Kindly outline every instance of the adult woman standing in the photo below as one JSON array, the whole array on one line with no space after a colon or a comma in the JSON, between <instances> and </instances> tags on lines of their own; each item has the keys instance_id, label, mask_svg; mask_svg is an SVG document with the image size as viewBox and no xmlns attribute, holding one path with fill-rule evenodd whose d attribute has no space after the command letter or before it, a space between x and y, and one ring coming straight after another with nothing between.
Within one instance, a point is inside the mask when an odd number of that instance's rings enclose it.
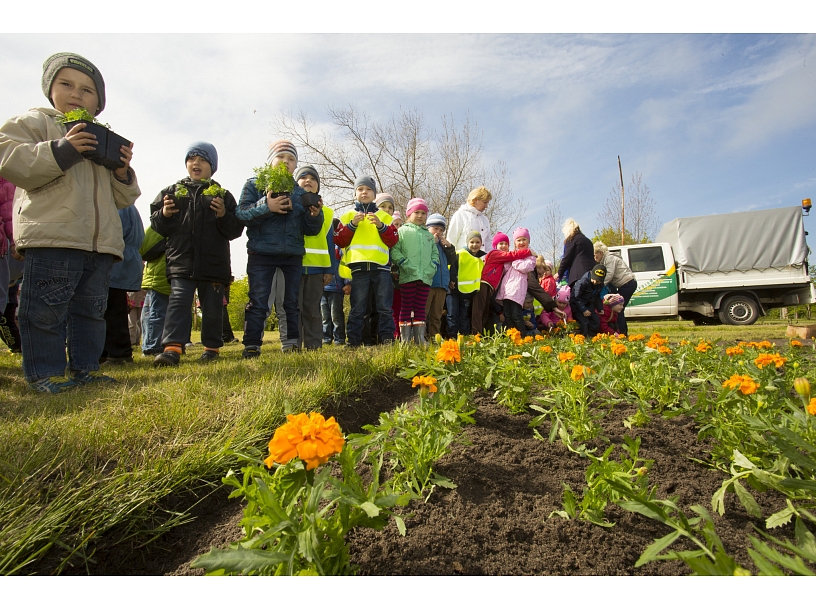
<instances>
[{"instance_id":1,"label":"adult woman standing","mask_svg":"<svg viewBox=\"0 0 816 610\"><path fill-rule=\"evenodd\" d=\"M484 251L489 252L492 248L492 234L489 221L485 211L492 198L491 194L487 188L482 185L470 191L466 202L452 215L447 231L447 240L454 245L457 251L468 248L468 234L473 231L478 231L481 235Z\"/></svg>"},{"instance_id":2,"label":"adult woman standing","mask_svg":"<svg viewBox=\"0 0 816 610\"><path fill-rule=\"evenodd\" d=\"M601 240L593 244L595 262L605 265L607 272L605 284L610 286L610 291L618 294L624 298L624 310L618 313L618 329L621 334L628 334L628 329L625 317L625 308L637 288L637 283L634 273L621 257L609 252L608 248Z\"/></svg>"},{"instance_id":3,"label":"adult woman standing","mask_svg":"<svg viewBox=\"0 0 816 610\"><path fill-rule=\"evenodd\" d=\"M560 262L556 279L558 280L568 275L568 284L570 288L577 281L595 265L592 242L581 231L579 226L574 219L568 218L561 229L565 238L564 245L564 253Z\"/></svg>"}]
</instances>

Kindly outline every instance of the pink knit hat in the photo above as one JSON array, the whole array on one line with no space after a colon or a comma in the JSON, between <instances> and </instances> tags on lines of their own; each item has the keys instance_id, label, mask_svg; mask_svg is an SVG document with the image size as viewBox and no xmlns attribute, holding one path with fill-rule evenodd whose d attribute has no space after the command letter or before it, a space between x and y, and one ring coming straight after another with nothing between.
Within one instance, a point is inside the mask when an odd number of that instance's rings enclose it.
<instances>
[{"instance_id":1,"label":"pink knit hat","mask_svg":"<svg viewBox=\"0 0 816 610\"><path fill-rule=\"evenodd\" d=\"M414 212L418 210L428 212L428 207L424 199L418 198L414 198L409 201L407 205L406 212L406 216L410 216Z\"/></svg>"},{"instance_id":2,"label":"pink knit hat","mask_svg":"<svg viewBox=\"0 0 816 610\"><path fill-rule=\"evenodd\" d=\"M521 227L519 227L514 230L513 235L513 241L520 237L526 238L529 242L530 238L530 234L528 229Z\"/></svg>"},{"instance_id":3,"label":"pink knit hat","mask_svg":"<svg viewBox=\"0 0 816 610\"><path fill-rule=\"evenodd\" d=\"M402 220L402 218L401 214L399 210L395 210L394 214L392 216L393 219L398 219Z\"/></svg>"},{"instance_id":4,"label":"pink knit hat","mask_svg":"<svg viewBox=\"0 0 816 610\"><path fill-rule=\"evenodd\" d=\"M505 233L499 232L493 237L492 244L493 249L497 249L499 243L504 242L511 243L508 237Z\"/></svg>"}]
</instances>

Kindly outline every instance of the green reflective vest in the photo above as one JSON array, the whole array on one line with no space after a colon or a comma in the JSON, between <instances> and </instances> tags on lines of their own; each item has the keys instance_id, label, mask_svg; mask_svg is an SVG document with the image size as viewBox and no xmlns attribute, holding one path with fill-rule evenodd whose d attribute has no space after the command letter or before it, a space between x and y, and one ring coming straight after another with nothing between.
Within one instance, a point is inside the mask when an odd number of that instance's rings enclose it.
<instances>
[{"instance_id":1,"label":"green reflective vest","mask_svg":"<svg viewBox=\"0 0 816 610\"><path fill-rule=\"evenodd\" d=\"M389 261L389 248L383 243L376 225L365 219L356 228L354 236L343 257L343 263L350 265L356 263L373 263L381 265L387 265ZM391 225L392 217L380 209L375 215L386 225ZM356 213L353 209L340 216L342 225L348 225Z\"/></svg>"},{"instance_id":2,"label":"green reflective vest","mask_svg":"<svg viewBox=\"0 0 816 610\"><path fill-rule=\"evenodd\" d=\"M302 260L303 267L317 267L328 268L332 267L331 258L328 248L328 240L327 236L332 227L333 213L335 212L325 204L322 208L324 216L324 222L319 234L314 236L304 236L304 241L305 253Z\"/></svg>"},{"instance_id":3,"label":"green reflective vest","mask_svg":"<svg viewBox=\"0 0 816 610\"><path fill-rule=\"evenodd\" d=\"M458 277L457 279L458 291L465 294L475 292L479 290L482 271L485 262L480 258L474 256L466 249L462 249L457 251L459 262Z\"/></svg>"}]
</instances>

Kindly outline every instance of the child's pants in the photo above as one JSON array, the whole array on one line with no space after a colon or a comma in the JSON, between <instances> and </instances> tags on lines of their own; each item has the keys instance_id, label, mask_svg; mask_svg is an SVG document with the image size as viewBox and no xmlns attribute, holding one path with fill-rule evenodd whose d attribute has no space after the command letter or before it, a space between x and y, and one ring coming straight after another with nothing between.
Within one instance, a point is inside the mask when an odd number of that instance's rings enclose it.
<instances>
[{"instance_id":1,"label":"child's pants","mask_svg":"<svg viewBox=\"0 0 816 610\"><path fill-rule=\"evenodd\" d=\"M487 328L492 312L491 304L494 290L492 286L486 282L482 282L479 291L474 296L471 317L471 334L483 333L488 331L492 332L494 328Z\"/></svg>"},{"instance_id":2,"label":"child's pants","mask_svg":"<svg viewBox=\"0 0 816 610\"><path fill-rule=\"evenodd\" d=\"M505 320L505 326L509 328L511 327L516 329L523 335L525 335L527 330L524 323L522 312L522 305L521 305L510 299L502 299Z\"/></svg>"},{"instance_id":3,"label":"child's pants","mask_svg":"<svg viewBox=\"0 0 816 610\"><path fill-rule=\"evenodd\" d=\"M591 315L588 317L584 316L584 309L572 299L570 299L570 305L573 315L579 326L579 332L587 338L593 337L600 331L600 319L598 315L594 310L590 309Z\"/></svg>"},{"instance_id":4,"label":"child's pants","mask_svg":"<svg viewBox=\"0 0 816 610\"><path fill-rule=\"evenodd\" d=\"M345 343L346 335L346 328L343 308L344 300L344 292L324 291L321 303L321 308L323 323L323 343L328 344L333 342L336 344L341 344Z\"/></svg>"},{"instance_id":5,"label":"child's pants","mask_svg":"<svg viewBox=\"0 0 816 610\"><path fill-rule=\"evenodd\" d=\"M267 317L274 309L277 320L277 325L281 341L287 336L287 318L284 306L285 290L285 278L282 269L278 268L273 277L269 298L269 307Z\"/></svg>"},{"instance_id":6,"label":"child's pants","mask_svg":"<svg viewBox=\"0 0 816 610\"><path fill-rule=\"evenodd\" d=\"M223 296L224 285L207 281L200 281L178 278L170 278L171 290L162 338L162 346L173 345L184 346L189 339L189 331L192 320L192 306L197 289L202 314L201 335L201 341L205 348L218 349L223 346L222 332Z\"/></svg>"},{"instance_id":7,"label":"child's pants","mask_svg":"<svg viewBox=\"0 0 816 610\"><path fill-rule=\"evenodd\" d=\"M158 354L162 352L161 340L170 297L151 289L147 289L145 298L141 321L142 327L142 342L141 347L144 355L151 355Z\"/></svg>"},{"instance_id":8,"label":"child's pants","mask_svg":"<svg viewBox=\"0 0 816 610\"><path fill-rule=\"evenodd\" d=\"M275 256L250 252L248 256L247 271L249 283L249 304L245 312L245 332L242 345L260 347L262 343L264 328L270 309L270 296L277 271L282 271L284 283L284 294L283 309L286 315L286 326L281 331L281 347L290 349L298 345L299 331L299 314L297 304L297 296L302 268L302 256Z\"/></svg>"},{"instance_id":9,"label":"child's pants","mask_svg":"<svg viewBox=\"0 0 816 610\"><path fill-rule=\"evenodd\" d=\"M301 274L300 281L298 299L300 319L298 346L308 349L319 349L322 345L322 332L321 301L323 293L323 273Z\"/></svg>"},{"instance_id":10,"label":"child's pants","mask_svg":"<svg viewBox=\"0 0 816 610\"><path fill-rule=\"evenodd\" d=\"M389 343L394 341L394 325L392 315L393 284L390 272L386 272L376 269L352 269L351 307L347 325L347 337L349 346L359 346L362 342L363 326L369 294L374 294L375 309L378 314L378 330L380 343Z\"/></svg>"},{"instance_id":11,"label":"child's pants","mask_svg":"<svg viewBox=\"0 0 816 610\"><path fill-rule=\"evenodd\" d=\"M401 301L399 321L401 324L415 322L425 322L426 304L430 287L419 280L416 281L400 284Z\"/></svg>"},{"instance_id":12,"label":"child's pants","mask_svg":"<svg viewBox=\"0 0 816 610\"><path fill-rule=\"evenodd\" d=\"M426 316L428 332L428 336L432 338L441 331L441 322L444 310L446 300L447 292L445 288L438 287L436 288L431 288L426 303Z\"/></svg>"},{"instance_id":13,"label":"child's pants","mask_svg":"<svg viewBox=\"0 0 816 610\"><path fill-rule=\"evenodd\" d=\"M107 307L104 316L106 324L106 333L104 347L101 357L103 361L109 358L132 358L129 324L127 290L115 288L109 288L108 293Z\"/></svg>"},{"instance_id":14,"label":"child's pants","mask_svg":"<svg viewBox=\"0 0 816 610\"><path fill-rule=\"evenodd\" d=\"M105 339L105 314L113 255L65 248L28 248L25 252L24 281L20 292L19 319L24 373L27 381L32 382L40 379L66 375L66 339L68 346L68 366L71 372L87 372L99 370L99 358L103 351Z\"/></svg>"}]
</instances>

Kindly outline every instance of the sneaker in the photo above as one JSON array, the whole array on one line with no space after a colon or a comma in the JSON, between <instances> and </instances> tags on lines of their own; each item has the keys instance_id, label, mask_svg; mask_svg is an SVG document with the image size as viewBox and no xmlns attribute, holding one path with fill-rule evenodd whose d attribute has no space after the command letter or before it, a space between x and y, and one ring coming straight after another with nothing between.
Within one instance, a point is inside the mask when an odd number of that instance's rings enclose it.
<instances>
[{"instance_id":1,"label":"sneaker","mask_svg":"<svg viewBox=\"0 0 816 610\"><path fill-rule=\"evenodd\" d=\"M101 382L104 383L119 383L116 379L105 374L100 371L80 371L72 373L72 378L77 384L82 385Z\"/></svg>"},{"instance_id":2,"label":"sneaker","mask_svg":"<svg viewBox=\"0 0 816 610\"><path fill-rule=\"evenodd\" d=\"M260 346L248 346L243 349L242 356L245 359L258 358L261 353Z\"/></svg>"},{"instance_id":3,"label":"sneaker","mask_svg":"<svg viewBox=\"0 0 816 610\"><path fill-rule=\"evenodd\" d=\"M60 393L74 387L78 387L80 385L76 380L63 376L51 376L53 377L44 378L28 383L29 387L39 392L46 393Z\"/></svg>"},{"instance_id":4,"label":"sneaker","mask_svg":"<svg viewBox=\"0 0 816 610\"><path fill-rule=\"evenodd\" d=\"M173 366L177 366L180 360L180 356L177 352L171 351L165 351L155 357L153 361L153 366L156 367Z\"/></svg>"},{"instance_id":5,"label":"sneaker","mask_svg":"<svg viewBox=\"0 0 816 610\"><path fill-rule=\"evenodd\" d=\"M200 356L199 361L203 363L210 363L218 359L220 356L219 352L211 350L205 350L203 354Z\"/></svg>"}]
</instances>

